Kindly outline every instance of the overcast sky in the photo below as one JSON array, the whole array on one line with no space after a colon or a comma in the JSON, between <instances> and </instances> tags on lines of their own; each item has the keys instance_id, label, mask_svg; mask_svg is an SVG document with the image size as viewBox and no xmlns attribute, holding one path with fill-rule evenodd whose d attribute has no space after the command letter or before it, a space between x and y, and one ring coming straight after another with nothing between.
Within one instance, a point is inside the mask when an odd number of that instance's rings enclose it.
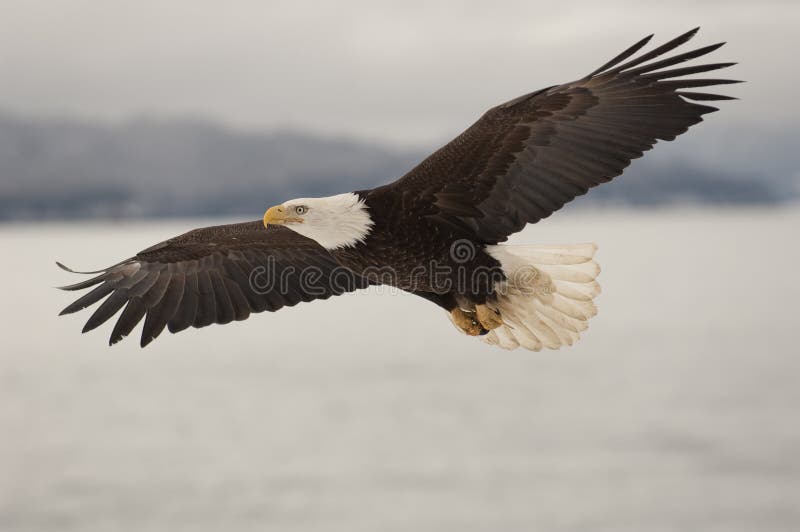
<instances>
[{"instance_id":1,"label":"overcast sky","mask_svg":"<svg viewBox=\"0 0 800 532\"><path fill-rule=\"evenodd\" d=\"M247 129L291 127L420 146L455 135L491 106L530 90L580 77L649 32L660 42L700 24L696 47L726 39L729 43L710 60L741 62L728 75L749 83L724 89L744 100L729 106L727 127L751 123L788 128L800 119L800 106L797 102L800 2L678 2L592 2L560 1L396 2L392 6L375 1L304 2L169 0L0 0L0 110L26 115L118 120L141 115L199 115Z\"/></svg>"}]
</instances>

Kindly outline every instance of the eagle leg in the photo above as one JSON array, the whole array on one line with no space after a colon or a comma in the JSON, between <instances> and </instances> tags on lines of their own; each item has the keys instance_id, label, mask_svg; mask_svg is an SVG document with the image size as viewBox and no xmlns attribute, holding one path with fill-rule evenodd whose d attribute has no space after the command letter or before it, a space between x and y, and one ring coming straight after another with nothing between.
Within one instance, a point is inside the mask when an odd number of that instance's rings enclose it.
<instances>
[{"instance_id":1,"label":"eagle leg","mask_svg":"<svg viewBox=\"0 0 800 532\"><path fill-rule=\"evenodd\" d=\"M499 312L484 304L477 304L475 307L475 316L482 327L488 331L490 331L503 325L503 320Z\"/></svg>"},{"instance_id":2,"label":"eagle leg","mask_svg":"<svg viewBox=\"0 0 800 532\"><path fill-rule=\"evenodd\" d=\"M488 330L483 328L480 322L476 318L476 314L471 312L465 311L458 307L456 307L450 311L450 318L454 325L462 332L470 336L480 336L488 333Z\"/></svg>"}]
</instances>

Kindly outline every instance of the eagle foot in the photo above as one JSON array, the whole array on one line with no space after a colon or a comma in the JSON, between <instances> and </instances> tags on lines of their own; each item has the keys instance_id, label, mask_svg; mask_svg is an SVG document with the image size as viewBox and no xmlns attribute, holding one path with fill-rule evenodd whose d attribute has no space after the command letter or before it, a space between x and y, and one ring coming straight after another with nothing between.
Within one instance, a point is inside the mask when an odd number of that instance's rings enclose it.
<instances>
[{"instance_id":1,"label":"eagle foot","mask_svg":"<svg viewBox=\"0 0 800 532\"><path fill-rule=\"evenodd\" d=\"M499 327L504 323L499 312L485 305L479 304L475 306L475 315L481 326L488 331L492 330Z\"/></svg>"},{"instance_id":2,"label":"eagle foot","mask_svg":"<svg viewBox=\"0 0 800 532\"><path fill-rule=\"evenodd\" d=\"M457 307L450 312L450 318L454 325L462 332L470 336L480 336L488 333L488 330L484 328L478 320L476 313L465 311Z\"/></svg>"}]
</instances>

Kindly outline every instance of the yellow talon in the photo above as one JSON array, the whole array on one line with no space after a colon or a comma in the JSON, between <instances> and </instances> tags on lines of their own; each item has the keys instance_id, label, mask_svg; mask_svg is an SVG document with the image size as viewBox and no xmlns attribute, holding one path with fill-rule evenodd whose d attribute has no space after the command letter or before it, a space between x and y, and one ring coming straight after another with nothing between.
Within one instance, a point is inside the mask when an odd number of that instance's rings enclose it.
<instances>
[{"instance_id":1,"label":"yellow talon","mask_svg":"<svg viewBox=\"0 0 800 532\"><path fill-rule=\"evenodd\" d=\"M499 312L484 305L478 304L475 308L475 314L481 326L488 331L492 330L499 327L504 323Z\"/></svg>"},{"instance_id":2,"label":"yellow talon","mask_svg":"<svg viewBox=\"0 0 800 532\"><path fill-rule=\"evenodd\" d=\"M470 336L478 336L485 333L486 331L477 320L475 313L471 313L463 310L457 307L450 312L450 318L454 325L462 332Z\"/></svg>"}]
</instances>

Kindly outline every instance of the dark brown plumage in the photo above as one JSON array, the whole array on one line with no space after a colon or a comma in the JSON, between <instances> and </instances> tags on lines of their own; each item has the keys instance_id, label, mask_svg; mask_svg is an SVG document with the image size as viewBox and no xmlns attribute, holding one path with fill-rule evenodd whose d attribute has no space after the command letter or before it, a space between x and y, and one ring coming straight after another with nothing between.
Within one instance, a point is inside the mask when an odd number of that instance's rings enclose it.
<instances>
[{"instance_id":1,"label":"dark brown plumage","mask_svg":"<svg viewBox=\"0 0 800 532\"><path fill-rule=\"evenodd\" d=\"M388 282L450 309L491 302L496 281L442 292L430 284L414 284L413 269L432 261L458 269L488 267L505 276L500 263L486 248L503 241L526 225L543 219L592 187L611 180L660 140L672 140L718 108L696 102L732 99L724 96L690 89L737 82L732 80L684 78L734 65L725 63L675 67L719 49L720 43L661 58L696 35L697 28L631 60L652 36L648 36L582 79L530 93L488 110L475 124L392 184L356 193L368 210L372 230L354 245L329 250L287 228L271 226L266 231L260 221L195 230L152 247L100 273L96 278L63 288L73 290L95 287L61 313L75 312L106 298L87 322L83 332L96 328L124 307L111 335L111 344L121 340L143 318L142 347L168 328L171 332L247 318L250 314L363 288L372 282ZM319 269L319 290L309 290L296 273L289 273L286 286L267 290L254 289L252 274L257 268L270 265L279 272L313 266ZM452 244L466 240L475 251L469 262L453 261ZM392 267L394 279L375 279L365 272L371 267Z\"/></svg>"},{"instance_id":2,"label":"dark brown plumage","mask_svg":"<svg viewBox=\"0 0 800 532\"><path fill-rule=\"evenodd\" d=\"M466 226L483 243L499 243L525 226L548 216L576 197L622 173L632 160L639 157L659 140L671 140L702 120L702 116L719 109L690 101L728 100L728 96L691 92L684 89L737 82L723 79L673 79L727 67L736 63L717 63L671 69L671 67L714 51L725 43L715 44L646 64L690 40L699 29L694 29L628 62L624 62L650 41L651 34L584 78L527 94L489 110L470 128L430 156L398 181L376 191L383 195L416 198L411 206L425 216L440 218L446 223Z\"/></svg>"},{"instance_id":3,"label":"dark brown plumage","mask_svg":"<svg viewBox=\"0 0 800 532\"><path fill-rule=\"evenodd\" d=\"M125 306L111 334L110 344L114 344L130 333L139 321L145 319L141 340L142 348L159 335L166 326L173 333L189 328L246 319L252 312L273 311L305 301L323 299L368 286L368 282L341 267L325 249L315 242L286 228L277 226L265 229L262 222L258 221L197 229L155 245L101 272L89 280L61 288L68 291L96 287L64 309L60 314L69 314L83 309L107 297L87 321L83 333L92 330L112 317ZM281 279L271 276L272 271L284 275ZM269 286L278 280L282 286ZM309 278L310 273L316 274L317 278Z\"/></svg>"}]
</instances>

